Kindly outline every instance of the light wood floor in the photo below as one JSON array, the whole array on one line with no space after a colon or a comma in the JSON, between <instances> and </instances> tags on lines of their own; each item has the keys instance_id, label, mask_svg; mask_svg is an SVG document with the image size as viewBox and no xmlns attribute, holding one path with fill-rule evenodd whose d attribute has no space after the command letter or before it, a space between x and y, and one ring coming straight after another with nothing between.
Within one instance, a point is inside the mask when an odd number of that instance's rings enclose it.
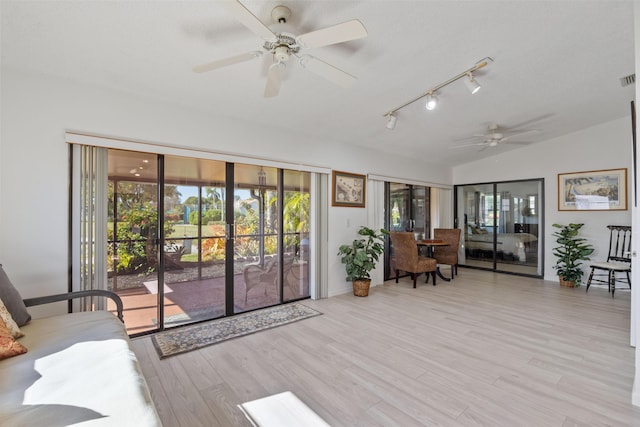
<instances>
[{"instance_id":1,"label":"light wood floor","mask_svg":"<svg viewBox=\"0 0 640 427\"><path fill-rule=\"evenodd\" d=\"M164 426L250 426L235 405L289 389L332 426L556 426L640 426L640 408L630 405L634 368L634 349L629 346L629 292L618 291L613 300L604 289L565 289L552 282L461 268L459 276L450 283L439 281L437 287L423 284L413 290L409 277L374 288L366 299L347 295L303 303L321 311L323 315L159 361L149 337L134 339L134 346Z\"/></svg>"}]
</instances>

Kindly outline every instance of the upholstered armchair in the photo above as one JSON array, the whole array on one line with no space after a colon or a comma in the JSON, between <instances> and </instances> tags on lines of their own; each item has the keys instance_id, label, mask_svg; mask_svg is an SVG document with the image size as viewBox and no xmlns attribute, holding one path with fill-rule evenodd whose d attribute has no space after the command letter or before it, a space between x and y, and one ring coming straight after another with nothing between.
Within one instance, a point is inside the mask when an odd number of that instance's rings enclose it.
<instances>
[{"instance_id":1,"label":"upholstered armchair","mask_svg":"<svg viewBox=\"0 0 640 427\"><path fill-rule=\"evenodd\" d=\"M421 273L431 273L433 280L433 285L436 286L436 275L437 263L435 259L427 257L419 256L417 243L413 232L391 232L390 235L393 247L395 263L396 284L398 281L399 271L405 271L411 274L413 279L413 287L416 288L416 284L417 276Z\"/></svg>"},{"instance_id":2,"label":"upholstered armchair","mask_svg":"<svg viewBox=\"0 0 640 427\"><path fill-rule=\"evenodd\" d=\"M455 278L453 274L457 275L458 258L461 230L457 228L450 229L440 228L436 228L434 231L434 239L443 241L449 245L445 246L438 246L434 248L434 254L433 256L436 260L438 264L451 266L451 279Z\"/></svg>"}]
</instances>

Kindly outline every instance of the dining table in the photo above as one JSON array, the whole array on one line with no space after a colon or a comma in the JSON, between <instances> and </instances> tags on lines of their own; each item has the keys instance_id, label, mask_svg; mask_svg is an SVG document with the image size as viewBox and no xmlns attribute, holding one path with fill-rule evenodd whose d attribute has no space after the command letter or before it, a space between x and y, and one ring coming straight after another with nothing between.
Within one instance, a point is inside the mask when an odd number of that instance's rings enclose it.
<instances>
[{"instance_id":1,"label":"dining table","mask_svg":"<svg viewBox=\"0 0 640 427\"><path fill-rule=\"evenodd\" d=\"M444 242L443 240L437 239L418 239L417 244L419 249L425 246L427 253L427 257L433 257L434 248L440 246L449 246L449 243ZM443 280L447 282L451 280L443 275L440 270L439 264L436 269L436 274Z\"/></svg>"}]
</instances>

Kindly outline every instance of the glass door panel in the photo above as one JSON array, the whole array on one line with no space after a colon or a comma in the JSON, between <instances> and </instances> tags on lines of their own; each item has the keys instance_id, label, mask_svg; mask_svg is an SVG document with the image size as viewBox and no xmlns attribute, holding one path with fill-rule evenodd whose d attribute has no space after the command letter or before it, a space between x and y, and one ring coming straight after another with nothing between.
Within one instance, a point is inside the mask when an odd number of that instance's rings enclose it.
<instances>
[{"instance_id":1,"label":"glass door panel","mask_svg":"<svg viewBox=\"0 0 640 427\"><path fill-rule=\"evenodd\" d=\"M541 181L518 181L516 182L500 183L496 184L496 193L500 199L500 214L497 226L496 269L500 270L533 275L541 275L538 261L540 248L538 244L539 236L539 207L541 191Z\"/></svg>"},{"instance_id":2,"label":"glass door panel","mask_svg":"<svg viewBox=\"0 0 640 427\"><path fill-rule=\"evenodd\" d=\"M389 204L390 208L389 229L391 231L409 231L413 229L412 219L410 215L411 209L410 187L405 184L389 183Z\"/></svg>"},{"instance_id":3,"label":"glass door panel","mask_svg":"<svg viewBox=\"0 0 640 427\"><path fill-rule=\"evenodd\" d=\"M226 230L225 214L226 194L225 187L221 186L203 186L201 190L202 194L202 212L200 240L198 245L200 249L202 270L201 276L204 278L223 278L224 274L226 258L225 256ZM220 174L224 168L224 164L220 163ZM222 300L217 302L220 304Z\"/></svg>"},{"instance_id":4,"label":"glass door panel","mask_svg":"<svg viewBox=\"0 0 640 427\"><path fill-rule=\"evenodd\" d=\"M129 334L137 334L158 328L158 276L157 272L158 248L156 242L159 235L157 227L158 221L158 193L157 174L158 164L156 155L118 150L108 150L108 235L107 262L108 278L107 289L117 293L122 297L125 313L125 322Z\"/></svg>"},{"instance_id":5,"label":"glass door panel","mask_svg":"<svg viewBox=\"0 0 640 427\"><path fill-rule=\"evenodd\" d=\"M225 315L225 224L222 218L224 202L224 191L225 163L216 161L172 156L165 156L164 161L164 222L165 226L164 253L164 327L173 327L178 325L221 317Z\"/></svg>"},{"instance_id":6,"label":"glass door panel","mask_svg":"<svg viewBox=\"0 0 640 427\"><path fill-rule=\"evenodd\" d=\"M462 213L464 228L461 237L465 249L464 258L460 263L464 265L494 269L494 226L496 213L494 207L493 184L464 185L458 188L458 206L462 208Z\"/></svg>"},{"instance_id":7,"label":"glass door panel","mask_svg":"<svg viewBox=\"0 0 640 427\"><path fill-rule=\"evenodd\" d=\"M284 189L283 218L284 249L283 278L283 301L289 301L309 297L310 291L309 263L311 259L310 246L310 174L306 172L283 170Z\"/></svg>"},{"instance_id":8,"label":"glass door panel","mask_svg":"<svg viewBox=\"0 0 640 427\"><path fill-rule=\"evenodd\" d=\"M279 268L281 255L278 246L278 169L250 165L236 164L234 168L234 242L233 247L234 261L233 278L234 312L240 312L277 304L280 300L280 285Z\"/></svg>"},{"instance_id":9,"label":"glass door panel","mask_svg":"<svg viewBox=\"0 0 640 427\"><path fill-rule=\"evenodd\" d=\"M418 239L427 238L429 237L428 215L426 213L426 208L429 204L428 192L426 187L417 186L413 186L412 190L411 205L413 231Z\"/></svg>"},{"instance_id":10,"label":"glass door panel","mask_svg":"<svg viewBox=\"0 0 640 427\"><path fill-rule=\"evenodd\" d=\"M387 229L391 231L413 231L418 239L429 237L430 229L429 202L429 187L387 182L385 188L385 201L387 216L385 220ZM395 260L393 247L389 238L387 250L385 250L385 280L395 277Z\"/></svg>"}]
</instances>

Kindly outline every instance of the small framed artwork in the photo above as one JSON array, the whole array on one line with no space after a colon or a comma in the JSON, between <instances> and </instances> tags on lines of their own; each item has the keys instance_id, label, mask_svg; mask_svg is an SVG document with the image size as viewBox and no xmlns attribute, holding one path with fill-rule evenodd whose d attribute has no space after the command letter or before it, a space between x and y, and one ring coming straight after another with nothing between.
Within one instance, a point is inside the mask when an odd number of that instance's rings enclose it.
<instances>
[{"instance_id":1,"label":"small framed artwork","mask_svg":"<svg viewBox=\"0 0 640 427\"><path fill-rule=\"evenodd\" d=\"M591 171L558 174L558 211L595 210L627 210L627 168L618 169Z\"/></svg>"},{"instance_id":2,"label":"small framed artwork","mask_svg":"<svg viewBox=\"0 0 640 427\"><path fill-rule=\"evenodd\" d=\"M354 174L345 172L333 171L332 176L332 206L357 207L365 208L366 176L364 175Z\"/></svg>"}]
</instances>

